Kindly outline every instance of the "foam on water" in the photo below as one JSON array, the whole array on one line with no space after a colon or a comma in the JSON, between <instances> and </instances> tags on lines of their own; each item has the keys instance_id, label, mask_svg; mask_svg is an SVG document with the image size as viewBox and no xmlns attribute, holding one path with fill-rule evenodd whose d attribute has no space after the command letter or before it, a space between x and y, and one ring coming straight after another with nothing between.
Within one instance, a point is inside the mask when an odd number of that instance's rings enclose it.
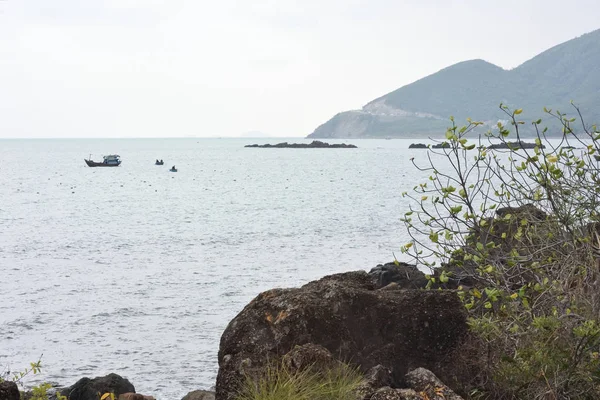
<instances>
[{"instance_id":1,"label":"foam on water","mask_svg":"<svg viewBox=\"0 0 600 400\"><path fill-rule=\"evenodd\" d=\"M407 150L409 141L359 140L357 149L245 149L242 145L267 140L194 139L136 140L0 140L0 339L0 368L5 365L17 371L43 355L43 379L69 385L84 376L99 376L113 371L129 378L138 391L164 399L178 399L190 391L215 385L219 339L228 322L259 292L275 287L297 286L330 273L369 268L392 259L392 253L408 240L400 219L408 206L400 194L422 180L408 159L425 154L422 150ZM102 154L120 153L124 164L118 168L87 168L83 161L92 151L98 160ZM165 166L153 166L156 158L165 159ZM167 171L174 164L180 172Z\"/></svg>"}]
</instances>

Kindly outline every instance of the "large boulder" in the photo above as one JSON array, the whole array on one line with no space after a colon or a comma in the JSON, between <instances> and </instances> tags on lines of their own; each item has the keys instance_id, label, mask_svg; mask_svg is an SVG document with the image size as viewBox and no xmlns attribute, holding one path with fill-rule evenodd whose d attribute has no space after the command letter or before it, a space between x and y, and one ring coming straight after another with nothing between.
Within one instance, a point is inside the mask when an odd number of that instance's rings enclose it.
<instances>
[{"instance_id":1,"label":"large boulder","mask_svg":"<svg viewBox=\"0 0 600 400\"><path fill-rule=\"evenodd\" d=\"M93 379L87 378L82 378L73 385L67 388L61 390L61 394L65 396L70 400L98 400L98 393L102 394L107 393L114 393L117 398L121 395L127 393L135 393L135 388L128 380L116 374L112 373L102 377L97 377Z\"/></svg>"},{"instance_id":2,"label":"large boulder","mask_svg":"<svg viewBox=\"0 0 600 400\"><path fill-rule=\"evenodd\" d=\"M359 366L364 372L380 364L391 371L391 386L404 387L406 372L421 366L429 369L450 385L467 379L469 372L460 365L455 364L455 356L467 334L467 313L454 291L396 290L377 290L371 276L363 271L329 276L296 289L275 289L262 293L249 303L230 323L222 335L218 357L219 367L216 388L216 400L232 400L250 365L253 370L289 352L294 346L310 343L322 346L338 359Z\"/></svg>"},{"instance_id":3,"label":"large boulder","mask_svg":"<svg viewBox=\"0 0 600 400\"><path fill-rule=\"evenodd\" d=\"M0 400L20 400L20 393L17 384L11 381L0 381Z\"/></svg>"}]
</instances>

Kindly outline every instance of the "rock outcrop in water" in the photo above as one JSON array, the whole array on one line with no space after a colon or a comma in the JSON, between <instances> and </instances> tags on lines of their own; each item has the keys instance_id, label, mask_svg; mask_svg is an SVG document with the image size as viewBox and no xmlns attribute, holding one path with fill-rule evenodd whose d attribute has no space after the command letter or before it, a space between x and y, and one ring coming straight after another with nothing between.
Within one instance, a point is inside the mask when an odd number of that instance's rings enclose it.
<instances>
[{"instance_id":1,"label":"rock outcrop in water","mask_svg":"<svg viewBox=\"0 0 600 400\"><path fill-rule=\"evenodd\" d=\"M406 387L406 374L412 369L422 367L431 370L452 388L460 382L470 381L473 376L456 355L462 351L461 346L468 335L467 313L454 291L390 290L378 289L383 281L387 283L389 271L382 267L370 275L363 271L332 275L295 289L274 289L260 294L245 307L228 325L222 336L218 355L219 367L216 388L216 400L233 400L242 381L248 373L264 367L268 361L280 358L296 346L311 343L325 348L338 359L355 365L365 372L379 365L390 370L390 386L399 388Z\"/></svg>"},{"instance_id":2,"label":"rock outcrop in water","mask_svg":"<svg viewBox=\"0 0 600 400\"><path fill-rule=\"evenodd\" d=\"M310 144L302 143L291 143L284 142L273 145L269 144L260 145L256 144L251 145L247 145L244 147L251 148L357 148L357 146L350 144L340 143L342 144L330 144L325 142L314 140Z\"/></svg>"},{"instance_id":3,"label":"rock outcrop in water","mask_svg":"<svg viewBox=\"0 0 600 400\"><path fill-rule=\"evenodd\" d=\"M440 143L434 144L433 145L429 145L421 143L414 143L410 145L409 144L409 149L426 149L431 148L435 149L444 148L449 148L450 146L448 143L444 142Z\"/></svg>"},{"instance_id":4,"label":"rock outcrop in water","mask_svg":"<svg viewBox=\"0 0 600 400\"><path fill-rule=\"evenodd\" d=\"M511 142L492 144L486 147L489 149L534 149L536 146L536 144L522 141L513 141L515 142ZM546 147L542 143L539 147L543 149Z\"/></svg>"},{"instance_id":5,"label":"rock outcrop in water","mask_svg":"<svg viewBox=\"0 0 600 400\"><path fill-rule=\"evenodd\" d=\"M515 141L513 142L499 143L483 146L489 149L493 150L500 149L532 149L536 147L536 144L522 141ZM447 142L437 143L438 144L429 145L421 143L414 143L409 145L409 149L426 149L430 148L435 149L445 148L449 148L450 146ZM542 143L539 147L543 149L546 147Z\"/></svg>"}]
</instances>

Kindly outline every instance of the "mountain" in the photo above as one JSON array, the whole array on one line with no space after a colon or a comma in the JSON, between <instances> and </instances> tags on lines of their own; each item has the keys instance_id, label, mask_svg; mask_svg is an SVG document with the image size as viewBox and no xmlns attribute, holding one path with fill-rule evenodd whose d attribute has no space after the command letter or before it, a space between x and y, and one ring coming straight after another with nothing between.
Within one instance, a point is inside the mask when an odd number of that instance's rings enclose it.
<instances>
[{"instance_id":1,"label":"mountain","mask_svg":"<svg viewBox=\"0 0 600 400\"><path fill-rule=\"evenodd\" d=\"M448 118L453 115L460 125L469 117L486 123L486 131L500 120L506 120L506 116L499 108L500 103L516 108L524 108L521 118L527 121L543 118L552 127L557 128L542 111L545 106L572 115L574 111L570 104L571 99L580 107L587 123L600 123L600 29L551 48L512 70L506 70L483 60L472 60L458 63L371 101L361 109L339 113L316 129L308 138L410 137L432 135L441 137L450 123Z\"/></svg>"}]
</instances>

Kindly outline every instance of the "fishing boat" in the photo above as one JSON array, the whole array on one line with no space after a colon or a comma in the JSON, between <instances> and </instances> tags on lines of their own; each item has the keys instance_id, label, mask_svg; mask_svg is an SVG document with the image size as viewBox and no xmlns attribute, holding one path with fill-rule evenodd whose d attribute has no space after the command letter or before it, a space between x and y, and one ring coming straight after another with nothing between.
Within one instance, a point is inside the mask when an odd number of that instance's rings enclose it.
<instances>
[{"instance_id":1,"label":"fishing boat","mask_svg":"<svg viewBox=\"0 0 600 400\"><path fill-rule=\"evenodd\" d=\"M155 165L164 165L164 161L162 160L158 161L160 160L156 160L155 163Z\"/></svg>"},{"instance_id":2,"label":"fishing boat","mask_svg":"<svg viewBox=\"0 0 600 400\"><path fill-rule=\"evenodd\" d=\"M91 160L91 156L90 154L90 159L84 159L84 160L88 166L89 167L116 167L120 165L121 163L120 156L118 155L111 155L103 156L103 162L96 162Z\"/></svg>"}]
</instances>

